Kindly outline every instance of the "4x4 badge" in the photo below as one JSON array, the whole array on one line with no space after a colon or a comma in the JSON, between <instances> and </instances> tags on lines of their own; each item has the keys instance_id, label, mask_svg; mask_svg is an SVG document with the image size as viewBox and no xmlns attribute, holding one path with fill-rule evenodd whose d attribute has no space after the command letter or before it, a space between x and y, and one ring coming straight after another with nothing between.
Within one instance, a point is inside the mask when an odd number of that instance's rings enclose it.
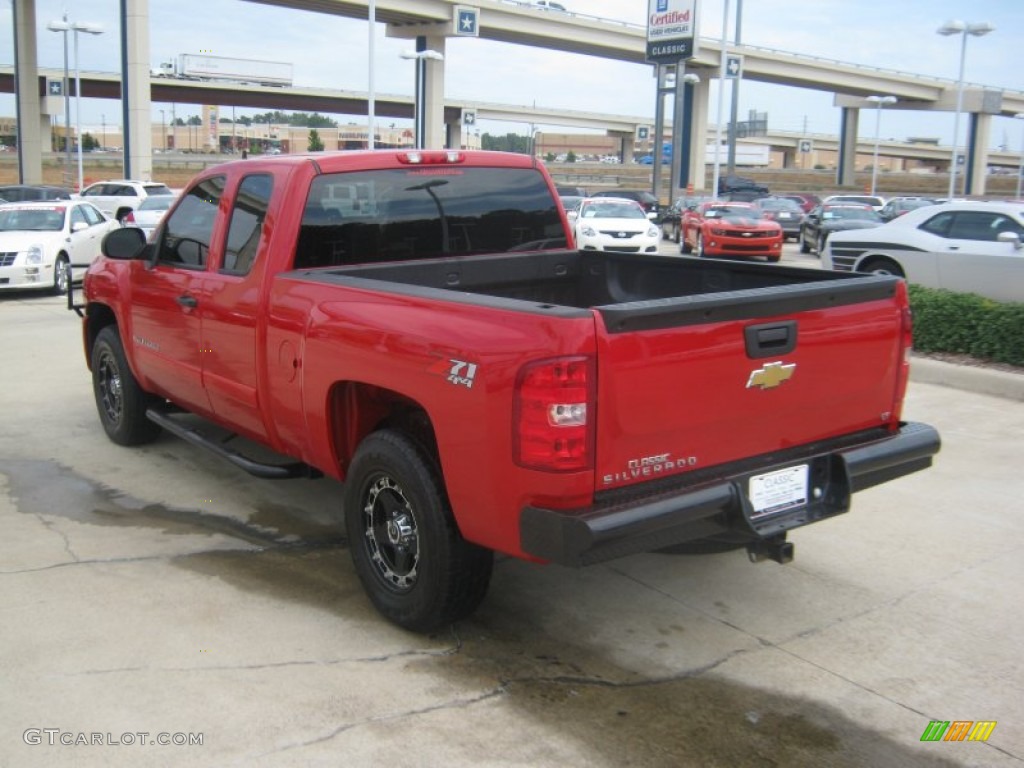
<instances>
[{"instance_id":1,"label":"4x4 badge","mask_svg":"<svg viewBox=\"0 0 1024 768\"><path fill-rule=\"evenodd\" d=\"M763 390L777 387L792 377L797 364L784 364L780 361L765 364L765 365L751 372L746 386L747 388L758 387Z\"/></svg>"}]
</instances>

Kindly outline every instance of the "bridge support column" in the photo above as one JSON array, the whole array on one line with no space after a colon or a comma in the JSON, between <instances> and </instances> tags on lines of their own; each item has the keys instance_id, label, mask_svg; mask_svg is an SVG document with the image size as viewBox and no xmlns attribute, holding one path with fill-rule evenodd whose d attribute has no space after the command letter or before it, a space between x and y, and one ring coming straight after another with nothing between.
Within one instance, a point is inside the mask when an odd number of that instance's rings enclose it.
<instances>
[{"instance_id":1,"label":"bridge support column","mask_svg":"<svg viewBox=\"0 0 1024 768\"><path fill-rule=\"evenodd\" d=\"M855 169L857 141L857 130L859 114L859 109L844 106L841 111L841 119L836 181L839 186L852 186L856 184Z\"/></svg>"},{"instance_id":2,"label":"bridge support column","mask_svg":"<svg viewBox=\"0 0 1024 768\"><path fill-rule=\"evenodd\" d=\"M969 114L966 160L964 171L964 195L984 195L986 184L988 157L988 150L986 138L990 131L991 115L973 112Z\"/></svg>"},{"instance_id":3,"label":"bridge support column","mask_svg":"<svg viewBox=\"0 0 1024 768\"><path fill-rule=\"evenodd\" d=\"M693 123L692 119L694 96L694 85L686 82L684 76L686 64L682 61L677 65L675 87L673 95L674 109L673 113L672 148L669 203L682 196L689 185L694 184L693 161Z\"/></svg>"},{"instance_id":4,"label":"bridge support column","mask_svg":"<svg viewBox=\"0 0 1024 768\"><path fill-rule=\"evenodd\" d=\"M41 115L36 38L36 23L35 0L14 0L13 6L16 71L15 81L19 184L41 184L43 180L42 173L42 125L46 119ZM48 124L45 134L49 135Z\"/></svg>"},{"instance_id":5,"label":"bridge support column","mask_svg":"<svg viewBox=\"0 0 1024 768\"><path fill-rule=\"evenodd\" d=\"M416 110L422 109L422 113L415 114L417 143L423 149L441 149L446 148L448 137L444 119L444 61L428 58L418 58L416 62ZM446 39L442 34L416 37L416 51L421 52L429 50L444 54Z\"/></svg>"},{"instance_id":6,"label":"bridge support column","mask_svg":"<svg viewBox=\"0 0 1024 768\"><path fill-rule=\"evenodd\" d=\"M633 163L635 151L635 132L634 135L621 137L621 146L620 159L623 164Z\"/></svg>"},{"instance_id":7,"label":"bridge support column","mask_svg":"<svg viewBox=\"0 0 1024 768\"><path fill-rule=\"evenodd\" d=\"M152 132L150 83L149 28L148 0L121 0L121 37L122 115L124 139L123 157L125 178L152 180Z\"/></svg>"},{"instance_id":8,"label":"bridge support column","mask_svg":"<svg viewBox=\"0 0 1024 768\"><path fill-rule=\"evenodd\" d=\"M692 98L687 101L687 119L691 132L689 163L689 183L693 184L694 192L707 192L707 164L706 160L707 150L707 135L709 112L710 78L702 77L700 82L687 88L692 94Z\"/></svg>"}]
</instances>

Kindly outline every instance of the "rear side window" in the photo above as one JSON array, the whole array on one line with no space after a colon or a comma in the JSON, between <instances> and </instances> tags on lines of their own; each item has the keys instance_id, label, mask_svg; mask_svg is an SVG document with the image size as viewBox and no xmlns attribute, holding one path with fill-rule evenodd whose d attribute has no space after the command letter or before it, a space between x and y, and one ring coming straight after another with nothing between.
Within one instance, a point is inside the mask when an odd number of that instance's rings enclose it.
<instances>
[{"instance_id":1,"label":"rear side window","mask_svg":"<svg viewBox=\"0 0 1024 768\"><path fill-rule=\"evenodd\" d=\"M204 268L208 260L208 254L217 212L224 187L224 177L217 176L200 182L189 190L169 218L159 245L158 262L185 267Z\"/></svg>"},{"instance_id":2,"label":"rear side window","mask_svg":"<svg viewBox=\"0 0 1024 768\"><path fill-rule=\"evenodd\" d=\"M566 248L566 242L559 207L540 172L530 169L447 167L398 169L322 175L313 180L305 208L294 261L295 268L347 265L372 262L438 258L446 256Z\"/></svg>"},{"instance_id":3,"label":"rear side window","mask_svg":"<svg viewBox=\"0 0 1024 768\"><path fill-rule=\"evenodd\" d=\"M273 186L273 178L268 174L246 176L240 185L232 211L222 272L241 275L247 274L251 269L256 257Z\"/></svg>"},{"instance_id":4,"label":"rear side window","mask_svg":"<svg viewBox=\"0 0 1024 768\"><path fill-rule=\"evenodd\" d=\"M943 238L984 241L996 241L1001 232L1015 232L1024 237L1024 228L1010 217L1000 213L979 211L950 211L938 214L921 225L920 229Z\"/></svg>"}]
</instances>

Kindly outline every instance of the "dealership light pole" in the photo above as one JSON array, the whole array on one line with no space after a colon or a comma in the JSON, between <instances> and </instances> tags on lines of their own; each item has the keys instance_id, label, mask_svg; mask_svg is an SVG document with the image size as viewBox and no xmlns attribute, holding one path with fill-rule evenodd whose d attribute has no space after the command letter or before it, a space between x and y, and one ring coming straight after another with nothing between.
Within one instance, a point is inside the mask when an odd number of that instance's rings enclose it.
<instances>
[{"instance_id":1,"label":"dealership light pole","mask_svg":"<svg viewBox=\"0 0 1024 768\"><path fill-rule=\"evenodd\" d=\"M995 27L987 22L980 22L974 23L957 20L951 20L944 23L936 32L941 35L948 36L957 34L961 35L961 44L953 141L948 196L949 200L954 198L958 156L959 125L962 108L964 80L964 76L967 36L982 36L994 31Z\"/></svg>"},{"instance_id":2,"label":"dealership light pole","mask_svg":"<svg viewBox=\"0 0 1024 768\"><path fill-rule=\"evenodd\" d=\"M729 0L725 0L724 5L721 46L716 134L714 157L713 180L713 186L712 195L717 198L719 194L720 174L720 155L722 139L723 108L725 97L726 69L727 65L727 44L729 9Z\"/></svg>"},{"instance_id":3,"label":"dealership light pole","mask_svg":"<svg viewBox=\"0 0 1024 768\"><path fill-rule=\"evenodd\" d=\"M78 32L97 35L102 34L103 30L100 25L86 22L70 22L65 12L61 21L50 21L46 27L51 31L58 31L63 33L65 37L65 89L67 80L67 33L70 31L74 32L74 53L76 112L76 121L75 132L77 140L78 187L79 192L83 187L83 168L80 113L81 89L78 48Z\"/></svg>"},{"instance_id":4,"label":"dealership light pole","mask_svg":"<svg viewBox=\"0 0 1024 768\"><path fill-rule=\"evenodd\" d=\"M374 0L369 0L368 7L368 95L367 99L368 109L368 129L367 149L375 149L375 139L374 135L375 123L375 40L376 5Z\"/></svg>"},{"instance_id":5,"label":"dealership light pole","mask_svg":"<svg viewBox=\"0 0 1024 768\"><path fill-rule=\"evenodd\" d=\"M897 97L889 95L885 96L875 95L867 96L865 100L876 104L876 117L875 136L872 169L872 177L870 195L876 195L878 165L879 146L880 136L880 119L883 106L887 104L892 104L897 102Z\"/></svg>"}]
</instances>

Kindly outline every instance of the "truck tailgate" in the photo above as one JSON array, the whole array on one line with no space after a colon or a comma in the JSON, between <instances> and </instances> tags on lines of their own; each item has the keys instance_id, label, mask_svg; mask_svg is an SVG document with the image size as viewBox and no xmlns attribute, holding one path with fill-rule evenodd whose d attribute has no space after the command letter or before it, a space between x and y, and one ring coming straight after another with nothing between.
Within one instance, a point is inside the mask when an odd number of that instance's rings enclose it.
<instances>
[{"instance_id":1,"label":"truck tailgate","mask_svg":"<svg viewBox=\"0 0 1024 768\"><path fill-rule=\"evenodd\" d=\"M599 307L596 472L597 492L685 473L895 423L902 352L903 309L897 297L897 280L868 277L846 284L814 283L766 292L759 289Z\"/></svg>"}]
</instances>

